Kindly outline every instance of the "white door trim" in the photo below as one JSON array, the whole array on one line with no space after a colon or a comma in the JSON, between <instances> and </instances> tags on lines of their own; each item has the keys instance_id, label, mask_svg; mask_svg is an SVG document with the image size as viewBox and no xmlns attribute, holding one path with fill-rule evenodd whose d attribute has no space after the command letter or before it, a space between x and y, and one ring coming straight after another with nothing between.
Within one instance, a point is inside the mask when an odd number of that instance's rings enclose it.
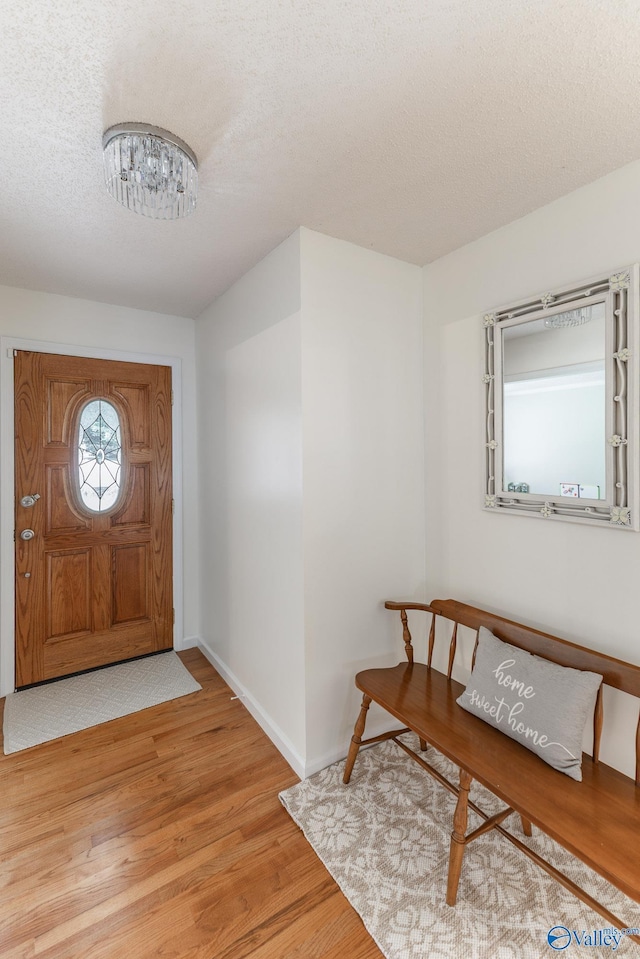
<instances>
[{"instance_id":1,"label":"white door trim","mask_svg":"<svg viewBox=\"0 0 640 959\"><path fill-rule=\"evenodd\" d=\"M182 477L182 361L179 357L80 346L4 336L0 340L0 646L0 698L15 690L15 621L14 617L15 585L14 518L15 514L14 465L14 385L13 350L19 350L168 366L172 368L172 386L174 397L172 411L173 495L175 502L173 541L173 604L175 609L174 648L181 649L183 642L183 500Z\"/></svg>"}]
</instances>

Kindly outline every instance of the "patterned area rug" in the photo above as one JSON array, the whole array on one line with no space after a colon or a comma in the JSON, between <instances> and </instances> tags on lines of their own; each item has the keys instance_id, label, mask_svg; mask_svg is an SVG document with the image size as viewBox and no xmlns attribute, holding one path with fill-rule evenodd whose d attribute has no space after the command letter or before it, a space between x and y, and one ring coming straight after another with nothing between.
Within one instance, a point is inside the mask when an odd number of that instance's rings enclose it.
<instances>
[{"instance_id":1,"label":"patterned area rug","mask_svg":"<svg viewBox=\"0 0 640 959\"><path fill-rule=\"evenodd\" d=\"M199 690L201 686L192 677L174 651L125 663L11 694L6 697L3 728L5 754L16 752Z\"/></svg>"},{"instance_id":2,"label":"patterned area rug","mask_svg":"<svg viewBox=\"0 0 640 959\"><path fill-rule=\"evenodd\" d=\"M406 756L396 744L390 741L360 751L349 786L342 784L343 761L336 764L280 794L281 801L360 916L386 959L542 959L565 949L564 955L640 955L640 947L623 936L614 951L609 923L578 900L495 831L475 840L465 851L457 905L452 909L445 904L449 843L456 798ZM523 840L633 927L640 927L640 908L534 827L532 838ZM475 782L470 797L491 815L505 806ZM453 765L430 748L428 760L452 782L457 783L457 771ZM512 814L503 825L523 839L519 817ZM469 830L481 824L480 818L470 810ZM408 735L407 743L418 750L418 742Z\"/></svg>"}]
</instances>

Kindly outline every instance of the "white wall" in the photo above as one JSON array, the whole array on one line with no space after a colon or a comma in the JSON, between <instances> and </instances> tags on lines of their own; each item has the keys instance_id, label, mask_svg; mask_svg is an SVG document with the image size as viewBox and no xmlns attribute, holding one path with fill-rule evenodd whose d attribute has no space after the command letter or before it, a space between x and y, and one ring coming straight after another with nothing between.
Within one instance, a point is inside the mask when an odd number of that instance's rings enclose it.
<instances>
[{"instance_id":1,"label":"white wall","mask_svg":"<svg viewBox=\"0 0 640 959\"><path fill-rule=\"evenodd\" d=\"M305 752L302 515L300 249L297 231L213 303L197 321L198 390L200 417L199 451L201 488L202 649L237 692L295 769L303 769Z\"/></svg>"},{"instance_id":2,"label":"white wall","mask_svg":"<svg viewBox=\"0 0 640 959\"><path fill-rule=\"evenodd\" d=\"M194 465L196 456L195 332L193 320L62 296L0 286L0 336L66 346L74 353L84 347L89 355L98 351L111 351L178 358L181 366L182 394L181 398L182 416L177 438L182 434L183 474L175 480L182 485L183 510L182 520L183 542L181 551L183 558L183 619L181 635L176 635L177 646L193 641L199 632L197 474ZM9 673L7 645L13 646L11 610L2 609L3 630L0 642L4 672ZM4 606L13 606L7 598L12 595L12 552L3 549L1 569ZM3 469L2 514L13 516L13 483ZM3 402L11 403L11 393L5 390L11 379L12 359L2 355L0 363ZM5 429L2 436L1 454L4 463L12 461L12 438ZM3 693L13 687L12 676L0 677Z\"/></svg>"},{"instance_id":3,"label":"white wall","mask_svg":"<svg viewBox=\"0 0 640 959\"><path fill-rule=\"evenodd\" d=\"M426 365L433 375L432 396L436 392L440 402L427 405L427 435L438 451L427 462L427 496L430 503L426 542L435 546L428 560L429 595L458 598L496 611L631 662L640 663L637 634L640 617L640 535L616 529L547 522L531 517L493 514L482 510L483 426L483 342L480 314L527 296L616 269L640 258L637 211L640 206L640 164L635 162L427 266L424 271ZM609 710L608 735L603 742L604 758L630 774L633 767L633 741L621 738L622 716L638 715L628 696L618 694Z\"/></svg>"},{"instance_id":4,"label":"white wall","mask_svg":"<svg viewBox=\"0 0 640 959\"><path fill-rule=\"evenodd\" d=\"M417 268L301 228L206 310L197 323L201 475L202 488L211 491L202 508L203 648L302 776L346 754L360 699L354 688L354 674L361 666L399 661L402 651L394 618L381 607L385 598L424 594L423 423L421 348L421 271ZM371 728L390 721L373 715Z\"/></svg>"},{"instance_id":5,"label":"white wall","mask_svg":"<svg viewBox=\"0 0 640 959\"><path fill-rule=\"evenodd\" d=\"M398 638L397 617L382 608L384 599L424 597L423 396L422 389L421 270L411 265L305 229L301 230L304 467L305 616L308 771L316 769L345 755L361 699L352 682L358 669L398 662L404 655ZM367 730L390 728L389 717L371 707Z\"/></svg>"}]
</instances>

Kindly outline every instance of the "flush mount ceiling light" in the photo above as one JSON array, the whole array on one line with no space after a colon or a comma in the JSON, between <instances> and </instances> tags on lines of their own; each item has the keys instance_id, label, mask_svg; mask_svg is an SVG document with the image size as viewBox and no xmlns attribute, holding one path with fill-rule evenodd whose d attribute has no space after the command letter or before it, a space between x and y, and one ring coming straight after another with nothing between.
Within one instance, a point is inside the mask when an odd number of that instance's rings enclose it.
<instances>
[{"instance_id":1,"label":"flush mount ceiling light","mask_svg":"<svg viewBox=\"0 0 640 959\"><path fill-rule=\"evenodd\" d=\"M198 180L196 155L185 142L166 130L145 123L123 123L108 128L103 135L104 168L107 190L116 200L132 211L152 218L170 220L187 216L195 210Z\"/></svg>"}]
</instances>

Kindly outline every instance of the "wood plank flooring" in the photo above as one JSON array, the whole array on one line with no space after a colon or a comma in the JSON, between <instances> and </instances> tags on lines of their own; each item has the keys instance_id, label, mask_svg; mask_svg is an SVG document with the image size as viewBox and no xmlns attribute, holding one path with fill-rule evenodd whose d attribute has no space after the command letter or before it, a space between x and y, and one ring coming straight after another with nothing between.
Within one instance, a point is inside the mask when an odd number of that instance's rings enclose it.
<instances>
[{"instance_id":1,"label":"wood plank flooring","mask_svg":"<svg viewBox=\"0 0 640 959\"><path fill-rule=\"evenodd\" d=\"M380 959L381 955L357 916L277 799L278 792L298 781L290 767L200 652L193 649L179 655L203 687L203 691L41 746L0 758L0 956L4 959L239 959L250 956L261 959Z\"/></svg>"}]
</instances>

